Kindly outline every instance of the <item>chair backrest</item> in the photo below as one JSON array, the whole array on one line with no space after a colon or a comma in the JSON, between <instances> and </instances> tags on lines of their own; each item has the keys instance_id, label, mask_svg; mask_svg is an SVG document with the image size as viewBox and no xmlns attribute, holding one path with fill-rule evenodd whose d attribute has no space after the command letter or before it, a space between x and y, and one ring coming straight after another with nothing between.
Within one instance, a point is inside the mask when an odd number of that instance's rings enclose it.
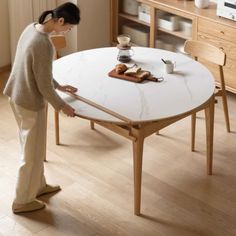
<instances>
[{"instance_id":1,"label":"chair backrest","mask_svg":"<svg viewBox=\"0 0 236 236\"><path fill-rule=\"evenodd\" d=\"M52 42L52 43L54 46L56 53L55 59L61 58L60 57L59 51L64 48L66 47L66 40L64 35L53 35L51 36L50 37L50 38Z\"/></svg>"},{"instance_id":2,"label":"chair backrest","mask_svg":"<svg viewBox=\"0 0 236 236\"><path fill-rule=\"evenodd\" d=\"M187 40L185 43L184 47L184 51L189 54L196 59L200 58L208 61L218 65L220 66L224 66L225 65L226 57L225 53L220 49L208 43L203 42L195 40Z\"/></svg>"}]
</instances>

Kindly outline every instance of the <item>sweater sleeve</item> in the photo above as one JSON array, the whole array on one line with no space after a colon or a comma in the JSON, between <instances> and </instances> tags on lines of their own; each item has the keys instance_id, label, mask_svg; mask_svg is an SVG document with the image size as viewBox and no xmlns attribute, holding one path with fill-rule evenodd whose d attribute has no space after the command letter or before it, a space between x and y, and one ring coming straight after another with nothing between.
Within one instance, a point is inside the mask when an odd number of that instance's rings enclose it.
<instances>
[{"instance_id":1,"label":"sweater sleeve","mask_svg":"<svg viewBox=\"0 0 236 236\"><path fill-rule=\"evenodd\" d=\"M65 104L64 100L59 96L55 90L55 87L59 85L58 84L53 78L52 73L52 66L53 50L50 44L50 42L46 43L47 42L42 42L39 46L38 44L37 50L32 50L32 68L38 89L39 91L42 95L56 110L60 110Z\"/></svg>"}]
</instances>

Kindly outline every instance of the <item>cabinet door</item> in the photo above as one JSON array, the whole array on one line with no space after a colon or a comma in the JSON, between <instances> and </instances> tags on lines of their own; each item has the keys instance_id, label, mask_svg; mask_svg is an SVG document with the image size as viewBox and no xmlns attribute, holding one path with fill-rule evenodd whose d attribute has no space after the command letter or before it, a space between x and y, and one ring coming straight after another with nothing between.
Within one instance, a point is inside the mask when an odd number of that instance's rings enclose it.
<instances>
[{"instance_id":1,"label":"cabinet door","mask_svg":"<svg viewBox=\"0 0 236 236\"><path fill-rule=\"evenodd\" d=\"M233 43L213 36L211 35L199 32L198 36L198 40L201 41L209 43L222 49L226 54L226 63L223 69L224 71L225 81L227 89L231 91L236 92L236 76L235 78L236 72L236 44ZM221 81L220 80L218 68L213 65L206 62L203 63L211 70L211 71L214 75L217 82Z\"/></svg>"},{"instance_id":2,"label":"cabinet door","mask_svg":"<svg viewBox=\"0 0 236 236\"><path fill-rule=\"evenodd\" d=\"M178 52L184 52L184 44L186 40L193 38L195 38L196 33L195 31L196 27L196 23L195 17L192 16L185 13L184 15L180 14L179 12L174 9L169 8L171 9L160 10L162 9L156 9L156 17L155 19L157 23L156 30L156 32L155 47L171 51Z\"/></svg>"},{"instance_id":3,"label":"cabinet door","mask_svg":"<svg viewBox=\"0 0 236 236\"><path fill-rule=\"evenodd\" d=\"M198 24L198 31L204 33L211 35L224 40L236 43L236 29L232 27L217 23L207 20L200 18L199 17Z\"/></svg>"},{"instance_id":4,"label":"cabinet door","mask_svg":"<svg viewBox=\"0 0 236 236\"><path fill-rule=\"evenodd\" d=\"M110 40L110 9L109 0L86 0L82 1L78 1L82 16L81 17L81 21L78 27L78 32L77 36L78 44L78 50L82 50L86 49L109 46Z\"/></svg>"},{"instance_id":5,"label":"cabinet door","mask_svg":"<svg viewBox=\"0 0 236 236\"><path fill-rule=\"evenodd\" d=\"M192 10L194 7L194 3L190 2L176 1L169 1L165 3L161 1L133 0L111 0L112 11L111 23L112 21L112 42L115 46L117 43L116 38L118 34L127 33L131 35L131 41L135 44L142 46L157 47L172 51L176 51L176 48L183 53L183 45L186 39L197 38L196 16L192 14Z\"/></svg>"},{"instance_id":6,"label":"cabinet door","mask_svg":"<svg viewBox=\"0 0 236 236\"><path fill-rule=\"evenodd\" d=\"M113 27L112 32L112 36L113 44L116 45L117 43L116 37L120 34L129 34L131 37L131 42L136 45L141 46L150 46L150 19L150 14L145 14L149 19L143 18L140 17L139 10L141 3L135 0L113 0L112 3L112 8L113 6L112 12L113 16L112 17L112 25ZM149 7L148 5L147 8Z\"/></svg>"}]
</instances>

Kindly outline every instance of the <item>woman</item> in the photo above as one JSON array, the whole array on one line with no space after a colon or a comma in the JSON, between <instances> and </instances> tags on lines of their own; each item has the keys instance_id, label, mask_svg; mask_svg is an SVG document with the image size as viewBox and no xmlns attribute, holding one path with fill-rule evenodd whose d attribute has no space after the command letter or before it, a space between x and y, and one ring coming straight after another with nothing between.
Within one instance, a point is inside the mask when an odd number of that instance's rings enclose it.
<instances>
[{"instance_id":1,"label":"woman","mask_svg":"<svg viewBox=\"0 0 236 236\"><path fill-rule=\"evenodd\" d=\"M70 85L61 86L53 79L52 73L53 48L49 36L51 32L60 33L69 31L73 26L78 24L80 20L80 9L75 5L69 2L59 6L53 10L43 12L39 18L39 22L31 24L23 31L18 43L14 62L10 76L3 93L9 97L11 107L18 125L21 148L21 163L19 168L15 199L14 200L12 206L13 213L19 213L37 210L41 209L45 207L45 203L36 199L39 196L60 190L60 186L54 186L46 184L43 164L46 151L46 105L48 101L57 111L62 110L67 116L74 117L74 109L69 105L64 102L56 92L55 89L74 93L78 90Z\"/></svg>"}]
</instances>

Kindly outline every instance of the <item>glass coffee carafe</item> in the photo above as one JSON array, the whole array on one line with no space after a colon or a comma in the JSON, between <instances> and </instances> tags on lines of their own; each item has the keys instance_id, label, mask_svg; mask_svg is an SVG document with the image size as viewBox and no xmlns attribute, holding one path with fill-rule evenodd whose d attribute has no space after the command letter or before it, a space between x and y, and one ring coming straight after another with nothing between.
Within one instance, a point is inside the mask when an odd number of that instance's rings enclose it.
<instances>
[{"instance_id":1,"label":"glass coffee carafe","mask_svg":"<svg viewBox=\"0 0 236 236\"><path fill-rule=\"evenodd\" d=\"M117 60L121 62L126 63L130 61L132 56L134 55L133 49L130 47L128 48L119 48L118 57L117 55Z\"/></svg>"},{"instance_id":2,"label":"glass coffee carafe","mask_svg":"<svg viewBox=\"0 0 236 236\"><path fill-rule=\"evenodd\" d=\"M117 46L117 47L119 50L117 57L117 60L124 63L129 62L134 54L134 52L132 48L131 49L130 40L130 36L126 34L121 34L123 35L118 35L117 39L119 43Z\"/></svg>"}]
</instances>

